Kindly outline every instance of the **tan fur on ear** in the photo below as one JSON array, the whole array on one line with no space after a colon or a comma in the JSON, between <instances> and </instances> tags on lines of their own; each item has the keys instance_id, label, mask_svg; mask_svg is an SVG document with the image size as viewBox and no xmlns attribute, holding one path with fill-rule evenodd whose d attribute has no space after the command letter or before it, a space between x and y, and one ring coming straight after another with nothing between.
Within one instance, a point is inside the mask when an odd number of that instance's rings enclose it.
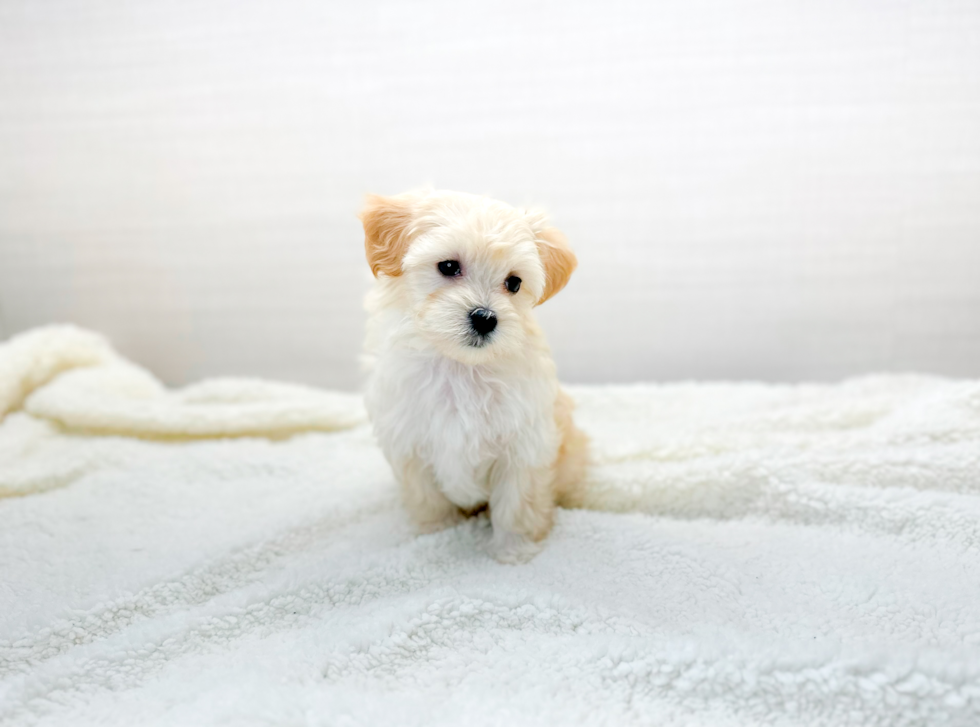
<instances>
[{"instance_id":1,"label":"tan fur on ear","mask_svg":"<svg viewBox=\"0 0 980 727\"><path fill-rule=\"evenodd\" d=\"M412 201L404 196L394 197L384 197L377 195L368 195L365 206L359 216L362 222L365 234L365 250L367 260L375 277L381 273L394 277L401 275L401 262L410 242L409 229L414 217Z\"/></svg>"},{"instance_id":2,"label":"tan fur on ear","mask_svg":"<svg viewBox=\"0 0 980 727\"><path fill-rule=\"evenodd\" d=\"M546 281L544 293L537 303L539 305L558 293L567 283L577 264L577 258L571 250L564 235L557 228L546 228L538 234L537 241L538 251L546 272Z\"/></svg>"}]
</instances>

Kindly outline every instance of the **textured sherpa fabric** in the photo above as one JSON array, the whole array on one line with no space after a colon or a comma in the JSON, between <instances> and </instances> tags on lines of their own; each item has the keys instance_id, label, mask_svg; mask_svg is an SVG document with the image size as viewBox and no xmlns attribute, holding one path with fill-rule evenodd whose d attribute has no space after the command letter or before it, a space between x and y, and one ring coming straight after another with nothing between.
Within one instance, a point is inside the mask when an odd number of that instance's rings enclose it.
<instances>
[{"instance_id":1,"label":"textured sherpa fabric","mask_svg":"<svg viewBox=\"0 0 980 727\"><path fill-rule=\"evenodd\" d=\"M582 510L563 510L542 554L525 566L502 566L487 556L488 524L481 518L435 535L413 536L357 398L280 384L225 379L170 393L145 372L120 359L100 337L70 327L37 330L0 347L0 490L9 497L0 499L0 723L14 725L706 725L980 725L980 383L913 376L874 376L832 385L687 384L573 388L580 424L593 438L596 456Z\"/></svg>"}]
</instances>

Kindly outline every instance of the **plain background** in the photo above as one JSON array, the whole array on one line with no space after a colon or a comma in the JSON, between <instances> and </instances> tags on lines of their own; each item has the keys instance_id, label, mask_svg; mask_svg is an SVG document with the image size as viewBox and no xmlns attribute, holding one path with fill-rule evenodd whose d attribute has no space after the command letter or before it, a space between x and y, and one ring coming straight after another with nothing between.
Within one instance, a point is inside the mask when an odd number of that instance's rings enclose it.
<instances>
[{"instance_id":1,"label":"plain background","mask_svg":"<svg viewBox=\"0 0 980 727\"><path fill-rule=\"evenodd\" d=\"M0 5L0 337L51 321L71 321L105 332L122 351L174 385L217 374L258 375L348 389L356 387L367 273L356 212L364 192L395 193L425 184L496 196L512 203L545 207L579 253L580 267L568 289L539 310L564 379L573 382L692 379L828 380L873 371L919 371L980 376L980 4L973 0L788 2L784 0L525 3L124 0L4 0Z\"/></svg>"}]
</instances>

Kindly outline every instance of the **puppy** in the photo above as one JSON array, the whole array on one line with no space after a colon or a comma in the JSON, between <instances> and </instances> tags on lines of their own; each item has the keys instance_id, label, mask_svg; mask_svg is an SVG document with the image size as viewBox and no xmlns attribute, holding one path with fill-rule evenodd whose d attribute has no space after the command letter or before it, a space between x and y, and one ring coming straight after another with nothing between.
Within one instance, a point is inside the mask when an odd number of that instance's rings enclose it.
<instances>
[{"instance_id":1,"label":"puppy","mask_svg":"<svg viewBox=\"0 0 980 727\"><path fill-rule=\"evenodd\" d=\"M501 562L522 562L534 556L551 528L555 505L571 499L587 463L587 438L573 425L571 400L559 387L550 352L532 310L563 289L578 263L561 232L547 225L544 214L521 211L486 197L437 190L389 197L370 196L362 213L367 261L378 282L366 301L369 314L365 358L369 374L365 400L377 438L401 486L406 507L423 533L449 527L488 506L493 533L490 552Z\"/></svg>"}]
</instances>

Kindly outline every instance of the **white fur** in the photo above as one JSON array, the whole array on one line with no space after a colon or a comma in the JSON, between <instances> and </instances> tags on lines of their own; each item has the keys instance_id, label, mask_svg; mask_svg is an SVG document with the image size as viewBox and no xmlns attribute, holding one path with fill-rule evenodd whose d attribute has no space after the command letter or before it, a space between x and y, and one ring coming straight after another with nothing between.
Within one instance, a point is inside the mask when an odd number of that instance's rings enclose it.
<instances>
[{"instance_id":1,"label":"white fur","mask_svg":"<svg viewBox=\"0 0 980 727\"><path fill-rule=\"evenodd\" d=\"M520 561L536 550L516 524L533 487L551 487L538 481L555 462L561 442L553 411L559 388L552 358L531 312L545 289L545 273L535 240L544 222L543 215L525 213L484 197L440 192L420 197L411 244L403 259L401 276L381 276L366 303L370 315L366 347L369 375L365 401L380 446L397 474L412 459L419 459L430 471L440 492L460 509L472 510L489 503L497 558ZM473 347L468 314L478 306L495 311L499 322L486 346ZM456 279L439 274L439 261L459 260L463 273ZM503 282L512 274L523 279L517 295L507 291Z\"/></svg>"}]
</instances>

